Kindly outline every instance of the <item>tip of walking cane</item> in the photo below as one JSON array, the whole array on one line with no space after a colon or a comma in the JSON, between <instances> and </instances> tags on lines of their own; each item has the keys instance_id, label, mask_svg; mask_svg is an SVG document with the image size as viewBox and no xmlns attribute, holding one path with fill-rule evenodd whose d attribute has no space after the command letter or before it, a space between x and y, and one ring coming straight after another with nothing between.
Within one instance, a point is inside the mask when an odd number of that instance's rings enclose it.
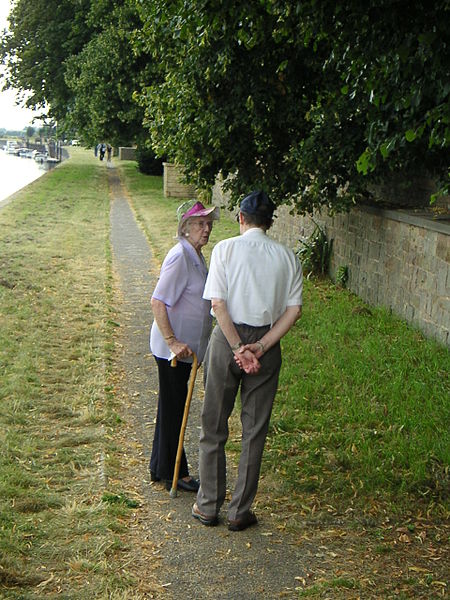
<instances>
[{"instance_id":1,"label":"tip of walking cane","mask_svg":"<svg viewBox=\"0 0 450 600\"><path fill-rule=\"evenodd\" d=\"M177 490L176 488L172 488L170 491L170 498L172 498L172 499L177 497Z\"/></svg>"}]
</instances>

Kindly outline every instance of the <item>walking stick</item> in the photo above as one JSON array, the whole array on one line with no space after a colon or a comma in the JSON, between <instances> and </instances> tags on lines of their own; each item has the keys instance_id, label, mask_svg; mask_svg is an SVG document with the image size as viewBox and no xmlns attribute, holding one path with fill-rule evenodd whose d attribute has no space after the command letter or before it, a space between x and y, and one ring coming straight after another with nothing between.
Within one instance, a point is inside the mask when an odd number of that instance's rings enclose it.
<instances>
[{"instance_id":1,"label":"walking stick","mask_svg":"<svg viewBox=\"0 0 450 600\"><path fill-rule=\"evenodd\" d=\"M184 442L184 438L190 407L198 365L197 357L195 353L193 353L193 360L187 395L185 405L181 428L180 431L178 447L176 457L172 486L170 493L171 498L177 498L177 487L178 477ZM171 366L176 367L176 357L171 361Z\"/></svg>"}]
</instances>

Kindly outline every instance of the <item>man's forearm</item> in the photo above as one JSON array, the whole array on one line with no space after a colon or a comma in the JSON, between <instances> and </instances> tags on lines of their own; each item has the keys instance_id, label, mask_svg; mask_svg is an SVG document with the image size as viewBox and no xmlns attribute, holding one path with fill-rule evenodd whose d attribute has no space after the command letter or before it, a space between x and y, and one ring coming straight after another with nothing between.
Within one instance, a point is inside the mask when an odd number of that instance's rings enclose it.
<instances>
[{"instance_id":1,"label":"man's forearm","mask_svg":"<svg viewBox=\"0 0 450 600\"><path fill-rule=\"evenodd\" d=\"M266 334L261 338L260 342L263 344L264 352L277 343L291 328L300 317L301 315L301 306L288 306L283 314Z\"/></svg>"},{"instance_id":2,"label":"man's forearm","mask_svg":"<svg viewBox=\"0 0 450 600\"><path fill-rule=\"evenodd\" d=\"M227 308L225 300L213 299L212 302L213 311L220 328L231 347L235 347L241 340L239 334L236 329Z\"/></svg>"},{"instance_id":3,"label":"man's forearm","mask_svg":"<svg viewBox=\"0 0 450 600\"><path fill-rule=\"evenodd\" d=\"M241 369L242 369L248 374L254 374L258 372L261 366L259 361L252 351L240 348L243 344L238 332L231 318L225 301L212 298L212 304L213 310L220 328L228 342L234 354L236 361Z\"/></svg>"}]
</instances>

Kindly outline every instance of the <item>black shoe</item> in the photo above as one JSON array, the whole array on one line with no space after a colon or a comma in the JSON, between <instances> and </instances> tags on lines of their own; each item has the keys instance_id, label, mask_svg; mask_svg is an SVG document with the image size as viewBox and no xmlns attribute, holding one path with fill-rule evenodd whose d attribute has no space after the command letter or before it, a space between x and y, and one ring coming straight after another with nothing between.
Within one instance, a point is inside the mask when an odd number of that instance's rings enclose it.
<instances>
[{"instance_id":1,"label":"black shoe","mask_svg":"<svg viewBox=\"0 0 450 600\"><path fill-rule=\"evenodd\" d=\"M217 515L213 516L208 516L201 512L198 508L196 503L195 503L192 508L192 516L196 519L200 521L203 525L208 526L217 526L218 524L218 519Z\"/></svg>"},{"instance_id":2,"label":"black shoe","mask_svg":"<svg viewBox=\"0 0 450 600\"><path fill-rule=\"evenodd\" d=\"M191 477L188 481L179 478L177 486L179 490L180 489L191 492L198 492L200 485L199 486L199 481Z\"/></svg>"},{"instance_id":3,"label":"black shoe","mask_svg":"<svg viewBox=\"0 0 450 600\"><path fill-rule=\"evenodd\" d=\"M231 531L242 531L253 525L257 524L258 522L256 515L250 511L242 518L237 520L228 520L228 529Z\"/></svg>"},{"instance_id":4,"label":"black shoe","mask_svg":"<svg viewBox=\"0 0 450 600\"><path fill-rule=\"evenodd\" d=\"M156 475L156 473L150 470L150 478L152 482L157 482L161 480L161 478Z\"/></svg>"},{"instance_id":5,"label":"black shoe","mask_svg":"<svg viewBox=\"0 0 450 600\"><path fill-rule=\"evenodd\" d=\"M178 479L177 485L177 489L192 492L197 492L199 488L199 481L191 477L188 481L182 479ZM172 481L166 481L166 488L169 492L172 488Z\"/></svg>"}]
</instances>

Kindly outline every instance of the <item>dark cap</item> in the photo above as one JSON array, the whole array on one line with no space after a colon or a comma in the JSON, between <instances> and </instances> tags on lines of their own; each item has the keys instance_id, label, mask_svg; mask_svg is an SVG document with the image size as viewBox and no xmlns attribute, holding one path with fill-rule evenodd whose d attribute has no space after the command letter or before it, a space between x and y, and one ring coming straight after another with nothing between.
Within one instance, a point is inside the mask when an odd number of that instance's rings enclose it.
<instances>
[{"instance_id":1,"label":"dark cap","mask_svg":"<svg viewBox=\"0 0 450 600\"><path fill-rule=\"evenodd\" d=\"M259 190L251 193L243 199L240 205L240 211L250 215L260 215L271 219L276 208L275 204L272 202L264 191Z\"/></svg>"}]
</instances>

